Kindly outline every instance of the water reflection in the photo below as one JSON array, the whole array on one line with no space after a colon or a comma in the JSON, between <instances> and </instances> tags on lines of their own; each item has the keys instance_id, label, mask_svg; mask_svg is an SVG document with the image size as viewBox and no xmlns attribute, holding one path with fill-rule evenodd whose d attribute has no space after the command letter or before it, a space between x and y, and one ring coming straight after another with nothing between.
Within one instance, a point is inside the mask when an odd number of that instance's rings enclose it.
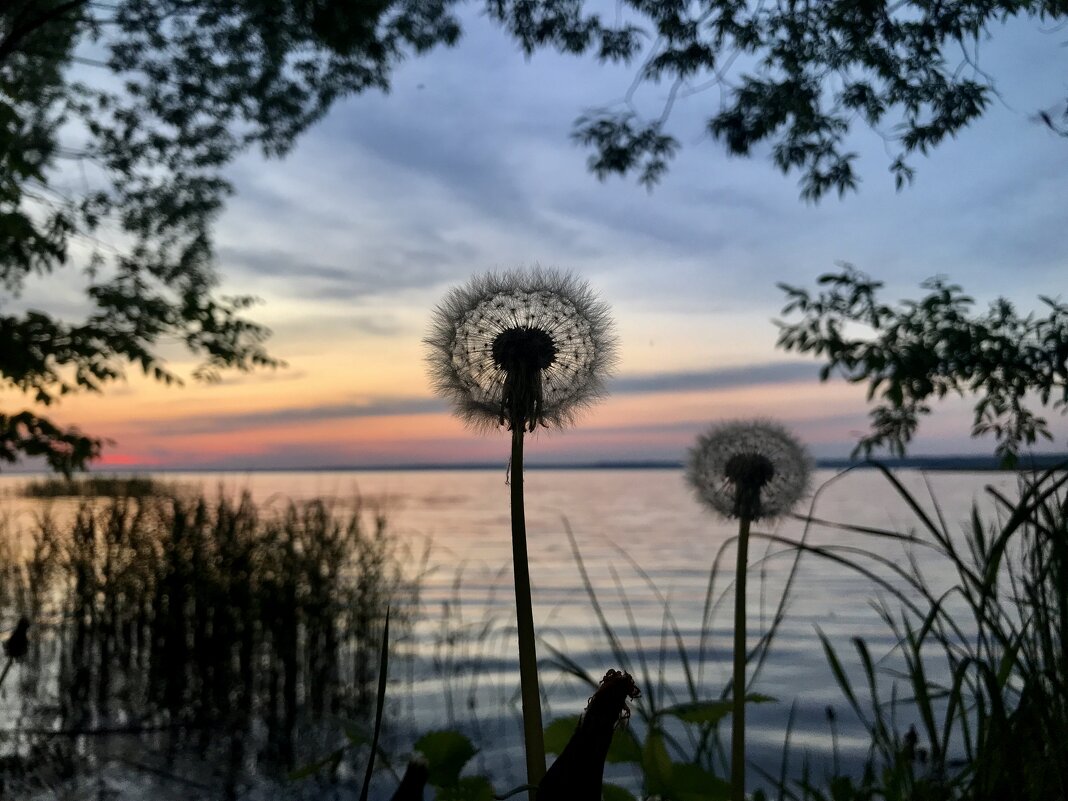
<instances>
[{"instance_id":1,"label":"water reflection","mask_svg":"<svg viewBox=\"0 0 1068 801\"><path fill-rule=\"evenodd\" d=\"M372 548L375 515L381 513L406 550L402 578L420 581L418 602L402 593L393 600L413 620L409 635L396 638L385 746L403 755L421 733L448 725L465 729L482 748L474 766L513 787L522 773L505 470L496 471L336 473L176 474L169 480L248 501L181 509L181 514L154 518L139 507L97 512L64 547L59 536L27 537L42 506L15 498L19 477L0 477L9 513L7 543L27 560L23 569L3 573L4 622L13 627L17 609L32 608L47 632L7 693L4 715L10 729L3 753L24 758L67 741L33 737L32 731L100 727L159 727L159 731L123 738L69 737L55 771L132 762L239 794L245 786L337 746L340 728L332 716L364 715L375 670L377 616L401 576L357 583L351 577L385 569ZM730 583L725 573L708 585L716 554L734 531L700 513L677 471L531 471L527 477L529 546L548 718L581 710L590 690L553 663L550 645L595 677L618 665L580 580L565 528L574 531L595 593L628 654L638 681L666 698L681 696L687 680L680 643L704 695L718 697L730 673ZM815 634L817 624L847 657L850 637L866 637L875 653L889 652L894 643L868 601L876 594L868 581L844 568L803 559L785 619L754 689L780 701L753 707L749 737L751 759L777 773L791 705L795 704L792 744L818 761L830 750L826 707L844 707ZM814 511L818 517L906 531L916 526L915 514L876 473L857 472L829 488ZM929 477L906 470L898 476L917 497L937 503L953 531L989 482L1011 494L1015 485L1010 475L942 473ZM756 547L750 589L752 642L769 627L794 557L778 546ZM844 762L861 757L869 744L859 726L842 713L837 724ZM855 543L895 561L904 559L900 544L867 539ZM843 532L820 528L809 532L810 543L846 542ZM325 495L340 498L331 509L286 505ZM798 538L801 524L786 520L774 533ZM210 756L211 769L186 770L199 754ZM611 765L607 777L628 784L627 769ZM151 781L185 799L191 794L159 778ZM355 508L362 509L363 527L349 528ZM54 521L77 507L53 505ZM954 578L929 574L933 584Z\"/></svg>"}]
</instances>

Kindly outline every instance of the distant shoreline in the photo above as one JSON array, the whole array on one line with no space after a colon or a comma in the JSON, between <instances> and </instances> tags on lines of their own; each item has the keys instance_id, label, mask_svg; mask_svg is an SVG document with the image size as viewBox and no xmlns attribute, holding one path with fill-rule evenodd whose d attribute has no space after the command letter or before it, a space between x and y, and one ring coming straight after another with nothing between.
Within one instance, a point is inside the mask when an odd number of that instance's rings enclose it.
<instances>
[{"instance_id":1,"label":"distant shoreline","mask_svg":"<svg viewBox=\"0 0 1068 801\"><path fill-rule=\"evenodd\" d=\"M446 463L287 467L281 468L254 466L207 467L203 466L101 466L92 468L89 472L96 474L195 473L293 473L334 472L393 472L468 471L500 470L504 462ZM814 460L817 468L841 470L846 468L871 469L881 466L891 469L916 469L936 471L1002 471L998 458L990 455L920 456L859 461L844 458L826 458ZM684 464L680 461L603 461L584 463L531 462L525 466L530 470L680 470ZM1068 465L1068 453L1021 456L1016 470L1041 470ZM47 475L49 471L41 469L26 470L5 470L0 475Z\"/></svg>"}]
</instances>

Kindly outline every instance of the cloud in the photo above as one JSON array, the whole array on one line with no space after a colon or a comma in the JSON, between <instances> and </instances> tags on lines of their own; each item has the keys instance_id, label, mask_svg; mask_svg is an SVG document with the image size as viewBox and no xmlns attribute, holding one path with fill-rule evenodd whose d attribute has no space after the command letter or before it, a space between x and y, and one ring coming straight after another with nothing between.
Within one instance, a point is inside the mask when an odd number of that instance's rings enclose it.
<instances>
[{"instance_id":1,"label":"cloud","mask_svg":"<svg viewBox=\"0 0 1068 801\"><path fill-rule=\"evenodd\" d=\"M228 375L214 383L218 386L234 386L271 383L281 383L305 380L307 373L302 370L283 369L276 371L264 372L242 373L234 375Z\"/></svg>"},{"instance_id":2,"label":"cloud","mask_svg":"<svg viewBox=\"0 0 1068 801\"><path fill-rule=\"evenodd\" d=\"M265 170L260 162L243 162L228 215L242 235L227 242L250 274L268 276L295 297L318 301L391 298L401 291L434 287L484 269L534 261L559 264L588 274L621 301L632 297L650 311L707 313L721 308L767 318L782 304L775 282L808 283L842 259L888 281L888 292L910 292L927 276L945 272L977 295L1002 280L1006 263L1047 285L1059 265L1056 209L1063 206L1058 175L1068 153L1062 143L998 104L953 142L944 143L929 161L917 158L917 184L900 193L894 191L883 138L859 125L846 144L860 155L862 192L810 206L798 202L797 174L781 175L764 150L749 159L729 159L721 143L700 135L710 110L709 95L697 94L676 105L668 128L686 144L665 179L651 194L631 180L597 181L584 166L588 152L569 143L570 124L584 109L606 103L630 86L634 69L606 67L544 52L527 62L517 56L514 43L480 14L465 16L465 42L401 64L388 95L371 92L347 99L307 135L287 161ZM1030 23L998 32L1002 57L994 64L1010 78L1022 71L1046 98L1056 78L1033 80L1041 71ZM1051 46L1046 58L1061 58Z\"/></svg>"},{"instance_id":3,"label":"cloud","mask_svg":"<svg viewBox=\"0 0 1068 801\"><path fill-rule=\"evenodd\" d=\"M273 410L223 415L197 415L170 421L157 429L153 422L154 434L170 437L232 432L236 430L278 427L289 427L296 424L328 420L422 414L443 412L448 409L444 401L428 398L382 398L363 403L348 403L278 408Z\"/></svg>"},{"instance_id":4,"label":"cloud","mask_svg":"<svg viewBox=\"0 0 1068 801\"><path fill-rule=\"evenodd\" d=\"M405 326L391 314L384 314L375 316L367 315L354 316L349 322L350 326L361 333L377 337L388 337L397 335L406 330Z\"/></svg>"},{"instance_id":5,"label":"cloud","mask_svg":"<svg viewBox=\"0 0 1068 801\"><path fill-rule=\"evenodd\" d=\"M289 407L263 411L216 416L200 415L169 421L157 433L167 437L229 432L236 430L283 427L329 420L443 413L450 408L445 401L436 398L414 397L381 397L362 402ZM616 378L610 385L610 393L624 395L734 389L740 387L790 383L815 377L816 369L812 364L797 362L780 362L767 364L689 372L669 372Z\"/></svg>"},{"instance_id":6,"label":"cloud","mask_svg":"<svg viewBox=\"0 0 1068 801\"><path fill-rule=\"evenodd\" d=\"M242 272L261 282L265 279L276 282L282 293L302 299L349 301L364 298L388 295L399 291L426 286L437 282L442 265L464 257L467 251L434 247L432 240L419 245L409 243L399 246L370 243L365 245L353 255L335 251L324 256L307 256L298 243L292 243L293 250L252 248L230 245L219 248L220 259L230 277ZM322 258L350 266L343 267L321 262Z\"/></svg>"},{"instance_id":7,"label":"cloud","mask_svg":"<svg viewBox=\"0 0 1068 801\"><path fill-rule=\"evenodd\" d=\"M817 378L818 368L810 362L783 361L762 364L720 368L702 371L657 373L638 376L623 376L610 381L609 390L615 394L629 394L732 389L751 386L792 383Z\"/></svg>"}]
</instances>

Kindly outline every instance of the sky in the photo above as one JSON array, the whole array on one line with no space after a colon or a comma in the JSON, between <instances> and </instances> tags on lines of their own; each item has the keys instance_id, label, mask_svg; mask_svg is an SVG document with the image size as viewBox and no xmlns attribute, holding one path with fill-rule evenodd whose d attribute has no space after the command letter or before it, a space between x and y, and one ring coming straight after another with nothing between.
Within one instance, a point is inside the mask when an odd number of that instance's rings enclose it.
<instances>
[{"instance_id":1,"label":"sky","mask_svg":"<svg viewBox=\"0 0 1068 801\"><path fill-rule=\"evenodd\" d=\"M612 307L621 358L607 398L567 430L537 433L526 450L532 464L681 459L697 433L715 421L754 417L776 418L795 431L817 456L845 456L868 426L864 387L817 379L819 361L775 349L783 282L813 288L817 277L846 261L885 283L887 300L918 296L922 280L940 273L962 285L982 306L1000 294L1031 310L1040 294L1064 297L1068 143L1035 122L1034 112L1063 101L1068 89L1063 53L1066 35L1027 21L999 29L981 46L982 66L996 77L1000 97L981 120L925 157L914 157L915 184L896 192L883 139L861 127L848 143L859 154L860 192L802 202L796 175L782 176L761 147L751 159L733 158L703 132L703 121L719 104L715 89L695 94L676 105L668 126L683 148L652 192L630 179L597 180L586 168L587 153L568 137L576 116L624 96L634 68L600 66L592 59L540 53L529 59L489 21L469 13L460 46L406 61L395 73L390 94L374 92L340 101L282 162L247 153L227 172L237 191L216 226L221 292L259 296L251 316L271 328L270 352L288 363L284 369L226 375L219 384L164 387L133 374L101 396L71 396L49 412L108 440L103 467L286 468L504 462L507 434L470 432L430 390L423 343L432 310L448 289L483 271L541 264L577 272ZM912 453L990 453L994 442L970 440L970 402L951 398L923 426ZM654 113L666 88L644 87L637 101ZM1068 440L1066 420L1052 413L1059 448ZM193 367L187 354L167 354L180 373ZM41 304L58 302L41 289Z\"/></svg>"}]
</instances>

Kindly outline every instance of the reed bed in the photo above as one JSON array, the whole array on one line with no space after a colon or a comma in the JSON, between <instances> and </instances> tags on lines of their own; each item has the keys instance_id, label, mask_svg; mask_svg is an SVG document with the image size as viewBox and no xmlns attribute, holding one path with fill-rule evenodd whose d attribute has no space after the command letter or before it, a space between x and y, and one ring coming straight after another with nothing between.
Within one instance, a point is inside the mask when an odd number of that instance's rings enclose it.
<instances>
[{"instance_id":1,"label":"reed bed","mask_svg":"<svg viewBox=\"0 0 1068 801\"><path fill-rule=\"evenodd\" d=\"M150 476L120 476L90 475L67 478L62 476L31 480L22 485L18 491L21 496L31 498L99 497L144 498L173 494L174 487L171 483L158 480Z\"/></svg>"},{"instance_id":2,"label":"reed bed","mask_svg":"<svg viewBox=\"0 0 1068 801\"><path fill-rule=\"evenodd\" d=\"M0 780L32 779L32 768L47 767L51 779L77 773L99 776L111 760L202 788L206 797L235 798L253 782L281 778L318 748L332 718L361 720L373 709L381 634L388 604L395 602L391 625L402 631L417 585L401 571L398 547L383 518L360 508L342 513L323 501L292 503L273 511L255 507L249 496L221 497L118 498L82 504L66 522L45 511L18 547L13 536L0 537L0 613L8 630L21 615L32 621L30 651L8 679L0 738ZM200 764L194 781L182 764Z\"/></svg>"},{"instance_id":3,"label":"reed bed","mask_svg":"<svg viewBox=\"0 0 1068 801\"><path fill-rule=\"evenodd\" d=\"M1068 798L1068 603L1068 473L1063 468L1035 474L1021 473L1019 496L1011 498L989 487L996 513L984 517L975 505L968 520L949 522L932 494L930 511L886 468L880 468L891 486L913 510L918 524L913 531L901 532L810 519L860 536L901 541L906 559L897 563L849 546L795 544L804 551L861 572L881 598L875 605L896 645L886 654L874 654L862 638L852 640L860 664L859 681L824 634L819 634L833 676L853 712L866 728L872 745L860 775L813 776L806 770L800 780L779 780L774 788L779 798L794 801L846 801L869 798L988 801L1007 799L1046 801ZM950 587L935 587L924 575L936 561L956 577Z\"/></svg>"}]
</instances>

